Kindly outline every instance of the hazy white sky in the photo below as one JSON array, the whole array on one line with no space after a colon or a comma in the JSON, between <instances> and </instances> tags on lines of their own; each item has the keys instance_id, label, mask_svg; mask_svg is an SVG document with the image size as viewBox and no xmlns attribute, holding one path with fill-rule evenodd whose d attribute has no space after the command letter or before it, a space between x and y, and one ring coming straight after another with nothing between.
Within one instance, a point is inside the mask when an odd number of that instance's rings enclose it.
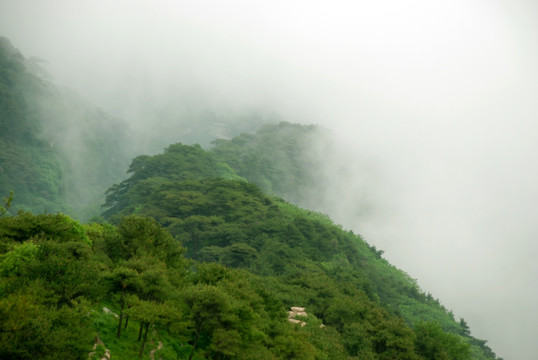
<instances>
[{"instance_id":1,"label":"hazy white sky","mask_svg":"<svg viewBox=\"0 0 538 360\"><path fill-rule=\"evenodd\" d=\"M386 251L385 257L408 273L459 317L467 319L475 336L487 339L495 352L506 359L534 360L538 351L538 264L538 210L538 4L533 1L496 0L410 1L245 1L140 1L0 0L0 35L6 36L27 56L42 57L58 83L70 86L97 104L143 128L139 109L150 101L155 107L197 102L216 109L256 108L278 112L288 121L321 124L334 130L346 161L331 160L326 210L335 220L364 235L369 242ZM366 202L370 208L366 215L361 205Z\"/></svg>"}]
</instances>

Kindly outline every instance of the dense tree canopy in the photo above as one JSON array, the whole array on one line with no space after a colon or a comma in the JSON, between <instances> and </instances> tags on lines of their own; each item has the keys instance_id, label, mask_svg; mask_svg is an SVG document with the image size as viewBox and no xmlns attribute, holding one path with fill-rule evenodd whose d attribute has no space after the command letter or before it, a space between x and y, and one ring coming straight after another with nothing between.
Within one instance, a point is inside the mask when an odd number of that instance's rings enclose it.
<instances>
[{"instance_id":1,"label":"dense tree canopy","mask_svg":"<svg viewBox=\"0 0 538 360\"><path fill-rule=\"evenodd\" d=\"M282 200L264 194L258 187L228 173L221 175L205 171L205 159L211 155L199 148L177 144L172 147L183 151L167 151L161 155L134 160L130 179L109 190L110 207L104 214L114 222L131 213L152 217L169 230L172 235L186 247L186 255L194 260L214 262L246 270L261 277L256 280L272 291L286 307L297 305L307 306L313 317L330 328L344 354L372 359L397 358L421 359L427 352L420 352L415 347L428 342L416 336L432 337L440 334L428 332L413 332L414 325L427 321L438 326L442 334L448 334L451 341L442 342L438 353L451 354L448 358L467 358L473 339L438 301L420 291L415 281L406 274L390 265L381 256L382 252L370 246L357 235L342 230L323 215L303 210ZM169 173L159 169L172 161L176 164L188 163L184 173L179 167ZM193 152L199 155L198 161L192 157ZM193 164L201 167L196 171L192 169ZM157 171L147 171L148 166ZM221 165L217 168L230 168ZM151 177L154 172L159 176Z\"/></svg>"},{"instance_id":2,"label":"dense tree canopy","mask_svg":"<svg viewBox=\"0 0 538 360\"><path fill-rule=\"evenodd\" d=\"M314 141L319 139L320 129L314 125L306 126L284 122L274 125L264 125L254 134L242 134L229 140L219 139L214 141L211 151L220 160L230 165L240 176L257 185L266 193L276 195L294 203L302 204L308 197L315 196L315 189L319 175L319 159L311 155Z\"/></svg>"},{"instance_id":3,"label":"dense tree canopy","mask_svg":"<svg viewBox=\"0 0 538 360\"><path fill-rule=\"evenodd\" d=\"M245 181L198 147L176 145L160 156L137 158L131 168L131 178L110 190L108 196L116 200L105 214L116 224L81 224L62 214L33 215L25 212L0 218L0 301L2 305L0 356L16 359L49 358L87 358L96 337L115 352L114 358L147 357L150 351L158 351L162 359L282 359L470 359L471 354L486 359L496 359L483 342L472 338L464 321L456 322L438 302L420 291L412 279L386 262L377 250L352 233L344 231L323 215L303 210L280 199L265 195L260 188ZM293 306L306 306L305 327L288 321L286 313ZM102 311L103 305L117 313L115 318ZM170 170L167 161L185 166Z\"/></svg>"},{"instance_id":4,"label":"dense tree canopy","mask_svg":"<svg viewBox=\"0 0 538 360\"><path fill-rule=\"evenodd\" d=\"M0 38L0 195L6 198L0 204L0 359L101 359L107 347L116 359L150 358L199 360L206 359L248 359L493 360L497 359L484 340L474 339L464 319L458 320L431 295L423 293L412 278L383 259L381 250L367 244L361 237L334 224L327 216L294 206L315 192L314 171L320 160L309 154L313 139L321 133L318 127L284 123L262 126L256 134L244 134L228 140L215 140L211 150L179 143L168 146L162 154L135 156L123 182L122 173L128 153L125 146L128 135L123 123L90 106L69 91L53 86L35 61L25 58L4 38ZM83 225L61 211L87 219L104 199L104 222ZM288 311L297 305L307 311ZM208 130L212 122L199 126Z\"/></svg>"},{"instance_id":5,"label":"dense tree canopy","mask_svg":"<svg viewBox=\"0 0 538 360\"><path fill-rule=\"evenodd\" d=\"M63 211L84 219L99 213L99 207L104 198L103 193L112 183L120 181L132 155L127 149L129 143L125 140L128 134L125 124L90 105L69 90L57 87L44 75L44 71L35 60L25 58L5 37L0 37L0 194L5 195L14 190L13 210L22 209L36 213Z\"/></svg>"}]
</instances>

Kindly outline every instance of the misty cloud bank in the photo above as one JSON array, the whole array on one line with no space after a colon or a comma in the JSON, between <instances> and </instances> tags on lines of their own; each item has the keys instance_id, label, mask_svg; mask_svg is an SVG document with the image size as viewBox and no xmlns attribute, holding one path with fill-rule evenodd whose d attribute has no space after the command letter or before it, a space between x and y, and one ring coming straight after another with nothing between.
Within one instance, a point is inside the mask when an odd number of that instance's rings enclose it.
<instances>
[{"instance_id":1,"label":"misty cloud bank","mask_svg":"<svg viewBox=\"0 0 538 360\"><path fill-rule=\"evenodd\" d=\"M506 359L533 359L538 350L535 340L538 329L537 288L538 268L534 260L538 254L537 232L538 174L538 108L538 52L537 5L530 1L359 2L331 1L298 2L198 1L185 2L103 1L76 2L55 0L45 2L5 0L0 4L0 35L6 36L27 56L37 56L48 61L46 68L59 84L70 87L106 111L129 122L134 144L156 152L163 142L173 142L195 130L177 125L188 118L194 124L226 122L238 115L254 129L265 120L277 118L292 122L320 124L331 130L336 141L319 141L310 152L325 159L326 168L319 169L320 187L326 191L312 208L318 208L384 251L387 259L416 278L425 291L430 292L469 324L475 336L487 339L495 352Z\"/></svg>"}]
</instances>

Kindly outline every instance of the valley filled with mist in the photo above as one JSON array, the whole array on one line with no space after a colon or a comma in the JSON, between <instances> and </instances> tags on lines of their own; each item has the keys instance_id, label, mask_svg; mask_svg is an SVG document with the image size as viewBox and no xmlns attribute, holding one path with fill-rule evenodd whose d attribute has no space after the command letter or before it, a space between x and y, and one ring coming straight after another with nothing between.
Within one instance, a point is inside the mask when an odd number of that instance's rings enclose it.
<instances>
[{"instance_id":1,"label":"valley filled with mist","mask_svg":"<svg viewBox=\"0 0 538 360\"><path fill-rule=\"evenodd\" d=\"M252 358L258 350L261 358L374 358L430 359L440 355L450 359L534 359L538 329L537 240L538 166L537 86L538 34L533 16L538 10L533 2L447 3L381 1L375 4L336 2L295 3L199 2L83 1L77 4L61 0L39 3L7 0L0 2L0 197L2 201L0 265L6 326L19 333L44 334L40 346L17 338L29 351L5 347L5 356L57 358L71 342L86 358L97 333L117 358L135 356L133 334L116 337L117 326L101 313L83 321L80 314L105 307L124 312L134 325L149 330L150 341L163 342L162 358ZM79 273L93 273L103 284L85 278L80 289L69 292L73 280L68 273L56 284L48 275L56 255ZM199 301L220 294L220 317L210 330L194 319ZM293 306L304 306L308 315L307 327L290 327L283 313ZM133 235L134 227L158 236L177 256L169 258L143 242L155 235ZM171 295L150 294L143 276L152 273L167 273L158 289ZM48 320L36 325L15 316L25 303ZM140 275L125 294L116 281L134 271ZM85 336L60 344L68 329L80 331ZM114 248L114 240L133 247L131 255ZM143 317L153 302L153 310L160 319ZM159 267L143 263L147 257L158 259ZM0 341L13 342L12 333L3 333ZM63 324L60 317L79 320ZM57 285L43 285L43 278Z\"/></svg>"}]
</instances>

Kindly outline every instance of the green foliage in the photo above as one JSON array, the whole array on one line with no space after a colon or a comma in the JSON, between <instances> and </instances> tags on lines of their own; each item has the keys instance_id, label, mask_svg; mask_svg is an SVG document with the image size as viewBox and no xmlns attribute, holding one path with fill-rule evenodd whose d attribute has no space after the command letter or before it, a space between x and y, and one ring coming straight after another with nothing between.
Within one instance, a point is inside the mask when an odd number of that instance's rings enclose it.
<instances>
[{"instance_id":1,"label":"green foliage","mask_svg":"<svg viewBox=\"0 0 538 360\"><path fill-rule=\"evenodd\" d=\"M95 328L99 335L99 339L104 343L104 347L110 350L111 358L119 360L130 360L138 358L141 344L137 339L140 326L140 322L133 318L129 320L128 326L123 328L123 332L120 338L116 338L117 320L113 314L102 312L102 305L97 307L92 311L94 318L94 324L100 324ZM185 354L186 347L182 340L161 328L153 326L148 332L148 336L143 353L143 359L149 359L150 352L157 349L159 342L162 342L162 349L154 354L156 359L171 360L182 359L186 356L178 357Z\"/></svg>"},{"instance_id":2,"label":"green foliage","mask_svg":"<svg viewBox=\"0 0 538 360\"><path fill-rule=\"evenodd\" d=\"M48 305L47 301L41 299L43 289L36 284L32 284L22 292L5 296L0 299L0 317L3 330L0 334L0 357L7 359L57 359L58 357L72 359L80 359L88 355L86 351L91 345L92 336L91 323L87 315L89 310L86 302L75 302L55 308Z\"/></svg>"},{"instance_id":3,"label":"green foliage","mask_svg":"<svg viewBox=\"0 0 538 360\"><path fill-rule=\"evenodd\" d=\"M6 198L4 198L4 205L0 206L0 217L2 217L6 215L6 213L8 213L10 207L13 199L13 191L11 191L9 196Z\"/></svg>"},{"instance_id":4,"label":"green foliage","mask_svg":"<svg viewBox=\"0 0 538 360\"><path fill-rule=\"evenodd\" d=\"M313 170L317 159L307 154L312 139L319 134L317 128L284 123L264 126L254 135L244 134L230 140L216 140L212 151L204 151L200 146L170 145L161 155L136 157L128 170L129 178L122 181L122 167L127 155L121 137L128 136L121 122L87 105L72 94L61 91L31 69L36 69L4 38L0 38L0 193L10 193L0 210L0 358L19 359L88 358L96 336L105 342L97 350L110 349L115 359L147 358L151 350L162 359L411 359L496 359L485 341L473 338L464 319L458 323L439 301L423 293L412 278L383 259L381 250L367 244L360 236L344 231L323 214L306 211L273 196L278 195L296 203L304 200L314 188ZM83 225L61 213L52 215L43 212L69 211L87 219L94 214L104 188L114 182L118 183L107 190L104 217L116 225L98 223ZM305 326L289 323L285 311L292 306L306 306L309 315L300 317ZM10 206L44 214L37 216L23 210L13 217ZM100 311L104 305L113 309L117 316ZM63 129L67 116L73 126Z\"/></svg>"},{"instance_id":5,"label":"green foliage","mask_svg":"<svg viewBox=\"0 0 538 360\"><path fill-rule=\"evenodd\" d=\"M319 229L316 213L310 220L307 213L284 217L270 199L241 182L233 186L226 180L206 183L219 186L220 199L227 199L221 192L225 189L246 189L253 198L246 198L246 206L253 206L254 216L247 222L255 233L250 234L241 226L233 227L241 240L218 248L218 261L248 270L232 269L216 263L190 263L184 259L182 246L153 219L134 215L121 219L118 225L94 224L82 226L65 215L33 215L26 213L0 219L0 326L6 330L0 333L0 356L13 359L54 358L59 354L66 358L87 358L97 334L116 359L130 359L156 351L164 359L189 358L271 359L286 358L309 359L405 359L418 360L423 358L466 359L471 349L473 354L480 348L461 337L444 332L438 323L419 323L413 331L401 318L393 315L363 289L366 279L353 269L363 258L360 253L348 258L329 256L323 265L309 259L309 255L294 246L316 237L309 233L319 232L341 244L348 235L339 235L339 230ZM215 206L213 212L197 220L205 224L203 232L243 219L229 212L231 208ZM308 314L305 327L288 323L284 310L295 305L307 306ZM285 256L286 263L275 269L266 255ZM104 302L117 313L118 317L100 312ZM256 229L253 220L265 216ZM254 275L260 269L265 269L266 276ZM282 221L280 232L274 215ZM231 228L225 228L223 233L230 234ZM257 235L256 241L250 241L252 234ZM222 219L205 222L213 217ZM211 233L218 238L219 230Z\"/></svg>"},{"instance_id":6,"label":"green foliage","mask_svg":"<svg viewBox=\"0 0 538 360\"><path fill-rule=\"evenodd\" d=\"M439 304L438 300L432 298L431 295L427 295L425 299L417 299L409 297L402 300L399 307L403 316L412 324L417 324L423 322L431 322L440 324L444 331L447 331L452 333L461 334L462 330L461 325L455 321L451 314Z\"/></svg>"},{"instance_id":7,"label":"green foliage","mask_svg":"<svg viewBox=\"0 0 538 360\"><path fill-rule=\"evenodd\" d=\"M0 275L7 276L18 275L25 271L30 263L34 260L37 254L39 249L37 245L30 241L28 241L21 244L14 245L12 250L0 256Z\"/></svg>"},{"instance_id":8,"label":"green foliage","mask_svg":"<svg viewBox=\"0 0 538 360\"><path fill-rule=\"evenodd\" d=\"M469 345L462 338L457 335L444 332L438 323L424 322L416 325L415 327L416 339L415 344L418 353L427 359L437 359L442 360L446 359L457 360L463 360L470 359L470 350Z\"/></svg>"},{"instance_id":9,"label":"green foliage","mask_svg":"<svg viewBox=\"0 0 538 360\"><path fill-rule=\"evenodd\" d=\"M240 179L227 165L219 162L210 154L204 151L199 145L191 146L175 144L168 147L163 154L154 156L139 156L133 160L127 172L132 174L130 178L110 188L107 192L105 207L109 209L104 212L104 216L121 213L132 213L136 206L136 198L145 198L147 192L174 182L218 177L232 179Z\"/></svg>"},{"instance_id":10,"label":"green foliage","mask_svg":"<svg viewBox=\"0 0 538 360\"><path fill-rule=\"evenodd\" d=\"M15 217L5 217L0 219L0 325L0 358L13 359L32 359L81 358L85 356L93 338L92 323L88 315L90 301L98 298L102 288L99 282L98 267L92 260L92 251L89 240L85 235L80 225L65 215L44 215L34 216L27 213L22 213Z\"/></svg>"},{"instance_id":11,"label":"green foliage","mask_svg":"<svg viewBox=\"0 0 538 360\"><path fill-rule=\"evenodd\" d=\"M300 203L310 194L309 190L313 188L315 181L312 169L316 167L314 158L307 155L314 137L318 135L318 128L314 126L305 126L282 122L277 125L264 125L254 134L242 134L230 140L219 139L213 142L214 146L211 151L222 161L228 164L239 175L262 188L264 192L282 197L292 202Z\"/></svg>"},{"instance_id":12,"label":"green foliage","mask_svg":"<svg viewBox=\"0 0 538 360\"><path fill-rule=\"evenodd\" d=\"M259 257L257 250L245 243L237 242L224 248L220 257L220 260L224 265L237 268L248 268L251 263Z\"/></svg>"},{"instance_id":13,"label":"green foliage","mask_svg":"<svg viewBox=\"0 0 538 360\"><path fill-rule=\"evenodd\" d=\"M33 215L27 212L19 212L19 216L0 218L0 238L8 236L16 241L22 242L33 237L37 237L41 238L52 237L60 242L67 242L74 238L79 239L86 244L91 246L91 241L86 235L83 226L68 216L63 214L53 214Z\"/></svg>"},{"instance_id":14,"label":"green foliage","mask_svg":"<svg viewBox=\"0 0 538 360\"><path fill-rule=\"evenodd\" d=\"M53 151L47 142L40 138L41 126L28 99L44 88L41 80L26 72L23 57L11 44L6 38L0 37L0 193L7 193L13 190L17 195L12 205L17 208L28 208L40 213L46 210L54 212L62 210L63 206L61 198L62 188L61 180L62 170L57 154Z\"/></svg>"},{"instance_id":15,"label":"green foliage","mask_svg":"<svg viewBox=\"0 0 538 360\"><path fill-rule=\"evenodd\" d=\"M458 334L465 330L439 302L421 291L414 280L382 258L382 252L366 243L359 236L335 226L326 215L303 210L282 200L265 195L254 185L209 171L207 159L214 159L200 148L176 145L176 150L152 157L144 156L133 161L131 178L109 190L110 207L103 215L114 221L133 213L154 218L187 248L186 255L194 259L245 269L262 277L254 279L259 286L272 290L278 301L288 307L298 305L307 307L312 316L326 324L340 354L373 359L420 359L422 355L415 350L415 346L423 346L424 332L418 339L410 326L426 321L434 321L444 334ZM222 351L221 356L234 356L239 334L233 314L227 317L234 302L218 285L229 281L230 272L208 265L197 267L192 289L184 289L184 300L195 316L190 318L193 328L191 336L191 356L205 356L213 351ZM309 331L300 336L307 344L300 354L280 348L293 344L275 336L271 346L265 343L269 352L277 351L277 357L323 357L323 351L311 344L329 348L317 332ZM230 342L223 341L229 335ZM456 354L448 352L450 358Z\"/></svg>"},{"instance_id":16,"label":"green foliage","mask_svg":"<svg viewBox=\"0 0 538 360\"><path fill-rule=\"evenodd\" d=\"M0 36L0 194L6 194L13 190L16 195L11 206L16 210L21 209L35 213L69 212L72 216L87 219L99 212L99 206L104 199L103 192L110 185L121 180L132 154L126 150L128 134L123 123L92 107L68 90L58 88L43 76L44 72L37 63L23 57L6 38Z\"/></svg>"}]
</instances>

